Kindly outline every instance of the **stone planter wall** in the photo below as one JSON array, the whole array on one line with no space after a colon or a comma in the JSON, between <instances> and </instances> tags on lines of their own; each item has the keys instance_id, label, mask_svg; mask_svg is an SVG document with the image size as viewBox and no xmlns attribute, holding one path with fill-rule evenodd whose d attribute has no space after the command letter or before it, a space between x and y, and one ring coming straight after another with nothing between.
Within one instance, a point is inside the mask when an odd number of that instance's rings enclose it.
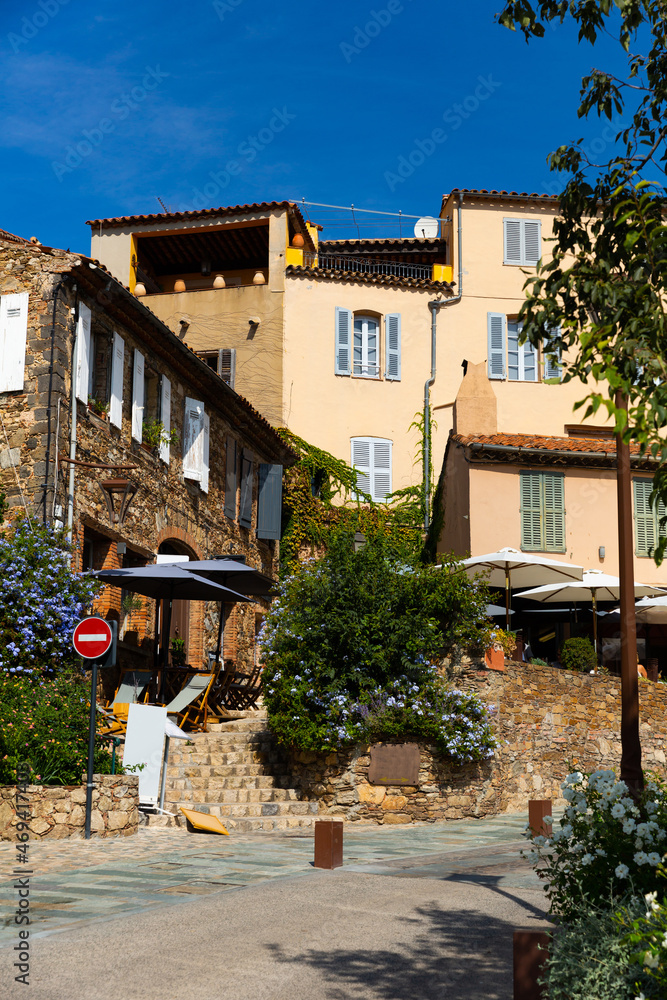
<instances>
[{"instance_id":1,"label":"stone planter wall","mask_svg":"<svg viewBox=\"0 0 667 1000\"><path fill-rule=\"evenodd\" d=\"M86 789L85 784L80 786L51 786L29 785L22 792L20 811L27 811L30 815L27 832L31 841L47 837L60 839L68 837L80 838L84 837ZM94 775L94 785L92 798L91 835L99 837L127 836L137 832L139 821L138 775ZM16 840L19 832L15 827L21 818L16 816L16 802L17 790L15 786L0 786L0 840Z\"/></svg>"}]
</instances>

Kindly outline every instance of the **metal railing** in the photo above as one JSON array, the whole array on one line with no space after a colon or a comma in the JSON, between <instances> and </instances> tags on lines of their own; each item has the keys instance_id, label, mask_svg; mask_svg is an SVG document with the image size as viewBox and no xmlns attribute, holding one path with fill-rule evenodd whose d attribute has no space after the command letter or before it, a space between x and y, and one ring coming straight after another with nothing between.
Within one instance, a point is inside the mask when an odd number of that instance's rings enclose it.
<instances>
[{"instance_id":1,"label":"metal railing","mask_svg":"<svg viewBox=\"0 0 667 1000\"><path fill-rule=\"evenodd\" d=\"M346 255L339 255L321 254L317 255L304 253L304 267L319 267L324 269L366 274L372 274L432 280L433 269L432 265L424 264L414 264L388 260L381 260L366 258L356 258Z\"/></svg>"}]
</instances>

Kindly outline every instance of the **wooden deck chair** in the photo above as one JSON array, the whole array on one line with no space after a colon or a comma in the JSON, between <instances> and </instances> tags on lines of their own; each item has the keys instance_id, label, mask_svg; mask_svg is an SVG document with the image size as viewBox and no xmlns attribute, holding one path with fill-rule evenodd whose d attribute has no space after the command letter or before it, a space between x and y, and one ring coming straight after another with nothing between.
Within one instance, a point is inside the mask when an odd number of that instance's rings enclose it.
<instances>
[{"instance_id":1,"label":"wooden deck chair","mask_svg":"<svg viewBox=\"0 0 667 1000\"><path fill-rule=\"evenodd\" d=\"M98 730L99 735L107 737L122 737L126 734L129 709L129 703L116 702L112 711L104 710L97 704L97 709L104 717L107 722L107 725Z\"/></svg>"},{"instance_id":2,"label":"wooden deck chair","mask_svg":"<svg viewBox=\"0 0 667 1000\"><path fill-rule=\"evenodd\" d=\"M235 676L235 667L232 660L227 660L216 681L209 691L208 700L209 713L219 718L223 718L226 716L228 707L226 701L228 691Z\"/></svg>"},{"instance_id":3,"label":"wooden deck chair","mask_svg":"<svg viewBox=\"0 0 667 1000\"><path fill-rule=\"evenodd\" d=\"M118 703L123 704L136 703L142 701L142 696L147 688L152 676L152 670L138 670L124 669L122 672L118 689L112 700L111 707L113 712Z\"/></svg>"},{"instance_id":4,"label":"wooden deck chair","mask_svg":"<svg viewBox=\"0 0 667 1000\"><path fill-rule=\"evenodd\" d=\"M244 710L254 705L261 690L261 676L262 664L257 664L251 674L237 673L228 690L228 705L235 710Z\"/></svg>"},{"instance_id":5,"label":"wooden deck chair","mask_svg":"<svg viewBox=\"0 0 667 1000\"><path fill-rule=\"evenodd\" d=\"M208 695L219 674L219 664L213 670L195 674L189 678L183 688L167 706L167 715L182 728L187 721L191 728L205 732L208 712Z\"/></svg>"}]
</instances>

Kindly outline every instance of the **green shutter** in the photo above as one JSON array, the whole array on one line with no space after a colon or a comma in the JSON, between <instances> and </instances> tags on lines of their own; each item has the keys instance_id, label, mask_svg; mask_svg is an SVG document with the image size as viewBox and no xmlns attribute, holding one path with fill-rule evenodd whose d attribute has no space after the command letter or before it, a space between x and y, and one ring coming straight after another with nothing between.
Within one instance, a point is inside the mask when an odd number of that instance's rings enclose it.
<instances>
[{"instance_id":1,"label":"green shutter","mask_svg":"<svg viewBox=\"0 0 667 1000\"><path fill-rule=\"evenodd\" d=\"M650 479L637 478L633 479L634 491L635 543L635 555L640 556L650 556L655 548L656 538L656 521L655 512L650 502L650 497L653 485Z\"/></svg>"},{"instance_id":2,"label":"green shutter","mask_svg":"<svg viewBox=\"0 0 667 1000\"><path fill-rule=\"evenodd\" d=\"M564 492L564 474L543 473L544 508L544 531L545 551L566 552L564 517L565 513Z\"/></svg>"},{"instance_id":3,"label":"green shutter","mask_svg":"<svg viewBox=\"0 0 667 1000\"><path fill-rule=\"evenodd\" d=\"M527 551L543 551L566 552L565 530L564 475L559 473L520 472L521 524L521 548Z\"/></svg>"},{"instance_id":4,"label":"green shutter","mask_svg":"<svg viewBox=\"0 0 667 1000\"><path fill-rule=\"evenodd\" d=\"M533 550L541 551L543 547L542 536L542 518L541 473L535 472L522 472L520 474L520 494L521 542L521 548L528 551Z\"/></svg>"}]
</instances>

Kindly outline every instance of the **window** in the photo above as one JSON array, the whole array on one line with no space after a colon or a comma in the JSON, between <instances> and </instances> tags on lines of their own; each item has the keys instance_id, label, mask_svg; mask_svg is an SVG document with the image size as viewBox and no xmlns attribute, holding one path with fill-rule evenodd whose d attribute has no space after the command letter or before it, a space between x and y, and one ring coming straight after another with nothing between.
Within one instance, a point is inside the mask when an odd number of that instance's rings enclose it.
<instances>
[{"instance_id":1,"label":"window","mask_svg":"<svg viewBox=\"0 0 667 1000\"><path fill-rule=\"evenodd\" d=\"M351 463L356 470L357 478L357 486L360 493L370 494L374 502L384 502L392 492L392 440L370 437L351 438Z\"/></svg>"},{"instance_id":2,"label":"window","mask_svg":"<svg viewBox=\"0 0 667 1000\"><path fill-rule=\"evenodd\" d=\"M520 476L521 549L525 551L565 552L565 516L564 493L564 475L560 473L521 471Z\"/></svg>"},{"instance_id":3,"label":"window","mask_svg":"<svg viewBox=\"0 0 667 1000\"><path fill-rule=\"evenodd\" d=\"M504 242L504 264L514 265L535 266L541 257L541 221L529 219L513 219L505 218L503 222Z\"/></svg>"},{"instance_id":4,"label":"window","mask_svg":"<svg viewBox=\"0 0 667 1000\"><path fill-rule=\"evenodd\" d=\"M257 538L279 540L281 535L282 505L282 481L283 467L279 464L260 463L259 468L257 527Z\"/></svg>"},{"instance_id":5,"label":"window","mask_svg":"<svg viewBox=\"0 0 667 1000\"><path fill-rule=\"evenodd\" d=\"M520 344L522 325L515 318L498 313L487 313L488 365L488 378L515 381L539 381L540 371L543 379L561 379L560 359L553 355L538 350L528 341Z\"/></svg>"},{"instance_id":6,"label":"window","mask_svg":"<svg viewBox=\"0 0 667 1000\"><path fill-rule=\"evenodd\" d=\"M335 313L335 374L365 378L380 379L382 371L381 350L381 335L382 321L380 317L362 313L353 314L351 310L336 306ZM401 314L387 314L384 318L384 379L388 381L401 381Z\"/></svg>"},{"instance_id":7,"label":"window","mask_svg":"<svg viewBox=\"0 0 667 1000\"><path fill-rule=\"evenodd\" d=\"M653 488L653 480L645 478L634 478L633 483L634 515L635 525L635 555L642 557L652 556L658 540L667 534L667 526L661 524L661 519L667 515L667 510L660 500L657 507L651 503L650 499Z\"/></svg>"},{"instance_id":8,"label":"window","mask_svg":"<svg viewBox=\"0 0 667 1000\"><path fill-rule=\"evenodd\" d=\"M0 392L23 390L27 336L28 308L29 296L27 292L4 294L0 296Z\"/></svg>"},{"instance_id":9,"label":"window","mask_svg":"<svg viewBox=\"0 0 667 1000\"><path fill-rule=\"evenodd\" d=\"M199 357L211 368L233 389L235 385L236 349L221 349L216 351L197 352Z\"/></svg>"}]
</instances>

